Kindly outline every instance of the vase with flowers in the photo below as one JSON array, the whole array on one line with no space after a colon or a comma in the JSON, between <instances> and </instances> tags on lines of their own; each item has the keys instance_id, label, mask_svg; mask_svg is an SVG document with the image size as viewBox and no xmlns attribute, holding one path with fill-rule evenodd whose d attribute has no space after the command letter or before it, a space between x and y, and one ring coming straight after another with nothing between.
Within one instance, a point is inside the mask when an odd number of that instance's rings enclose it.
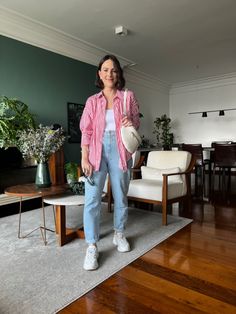
<instances>
[{"instance_id":1,"label":"vase with flowers","mask_svg":"<svg viewBox=\"0 0 236 314\"><path fill-rule=\"evenodd\" d=\"M48 165L48 161L51 155L57 151L61 148L65 140L64 130L60 127L55 128L52 126L44 126L40 124L37 128L33 129L25 130L19 132L18 137L17 146L21 153L24 159L29 158L34 158L37 162L38 165L37 168L35 184L40 188L49 187L51 183L50 175Z\"/></svg>"}]
</instances>

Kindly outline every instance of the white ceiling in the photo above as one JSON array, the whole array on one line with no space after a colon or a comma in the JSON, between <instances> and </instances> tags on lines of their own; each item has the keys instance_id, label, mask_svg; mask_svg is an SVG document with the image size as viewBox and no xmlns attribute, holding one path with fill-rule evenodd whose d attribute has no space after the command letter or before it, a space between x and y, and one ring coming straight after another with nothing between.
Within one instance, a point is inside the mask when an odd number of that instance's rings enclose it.
<instances>
[{"instance_id":1,"label":"white ceiling","mask_svg":"<svg viewBox=\"0 0 236 314\"><path fill-rule=\"evenodd\" d=\"M49 0L0 0L0 5L4 7L22 14L32 19L52 27L102 49L137 63L133 68L170 84L216 76L220 76L229 73L236 72L236 0ZM129 35L125 37L114 35L114 28L118 25L124 25L129 31Z\"/></svg>"}]
</instances>

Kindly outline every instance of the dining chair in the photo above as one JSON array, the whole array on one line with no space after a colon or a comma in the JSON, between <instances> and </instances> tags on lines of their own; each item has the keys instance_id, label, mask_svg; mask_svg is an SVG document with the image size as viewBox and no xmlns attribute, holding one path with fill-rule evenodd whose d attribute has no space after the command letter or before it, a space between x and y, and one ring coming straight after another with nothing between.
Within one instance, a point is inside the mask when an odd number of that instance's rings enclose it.
<instances>
[{"instance_id":1,"label":"dining chair","mask_svg":"<svg viewBox=\"0 0 236 314\"><path fill-rule=\"evenodd\" d=\"M218 167L219 181L219 189L223 192L225 192L225 181L226 173L228 176L227 189L227 193L231 193L231 170L232 168L236 168L236 144L215 144L214 154L213 175L212 190L214 191L215 186L215 182L216 170Z\"/></svg>"},{"instance_id":2,"label":"dining chair","mask_svg":"<svg viewBox=\"0 0 236 314\"><path fill-rule=\"evenodd\" d=\"M208 191L210 191L211 183L211 164L209 159L204 159L203 156L203 149L202 144L182 144L182 149L189 152L194 155L195 159L195 165L194 169L195 175L195 195L198 195L198 189L199 187L198 182L200 177L201 186L203 187L202 192L202 196L206 196L205 189L205 184L206 166L208 166L209 182L208 188L209 187Z\"/></svg>"},{"instance_id":3,"label":"dining chair","mask_svg":"<svg viewBox=\"0 0 236 314\"><path fill-rule=\"evenodd\" d=\"M211 147L213 147L214 149L215 145L220 144L230 144L233 142L231 140L228 140L224 141L215 141L211 142Z\"/></svg>"},{"instance_id":4,"label":"dining chair","mask_svg":"<svg viewBox=\"0 0 236 314\"><path fill-rule=\"evenodd\" d=\"M214 158L215 150L215 146L218 144L229 144L234 143L230 140L219 140L217 141L212 141L211 144L212 149L210 153L210 156L211 164L214 165L214 161L215 157ZM219 178L220 180L220 177ZM213 187L213 184L212 185Z\"/></svg>"}]
</instances>

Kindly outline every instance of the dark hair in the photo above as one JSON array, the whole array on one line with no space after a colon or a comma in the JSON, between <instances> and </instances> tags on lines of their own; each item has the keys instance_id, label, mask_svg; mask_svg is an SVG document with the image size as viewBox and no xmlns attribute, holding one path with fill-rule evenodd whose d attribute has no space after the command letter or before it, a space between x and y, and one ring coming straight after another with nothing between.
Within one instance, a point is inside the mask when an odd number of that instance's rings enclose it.
<instances>
[{"instance_id":1,"label":"dark hair","mask_svg":"<svg viewBox=\"0 0 236 314\"><path fill-rule=\"evenodd\" d=\"M97 69L96 76L95 86L101 89L105 88L104 87L104 85L102 81L99 76L99 72L101 69L103 63L108 60L112 60L112 61L117 72L117 78L116 87L118 90L122 90L125 85L125 80L123 74L123 70L120 65L120 63L117 58L113 55L105 55L100 61Z\"/></svg>"}]
</instances>

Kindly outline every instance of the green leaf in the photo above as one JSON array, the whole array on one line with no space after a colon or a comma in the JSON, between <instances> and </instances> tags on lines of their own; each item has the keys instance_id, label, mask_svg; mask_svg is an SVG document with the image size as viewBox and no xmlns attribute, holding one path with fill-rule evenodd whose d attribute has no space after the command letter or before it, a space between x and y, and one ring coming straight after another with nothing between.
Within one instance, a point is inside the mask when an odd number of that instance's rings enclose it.
<instances>
[{"instance_id":1,"label":"green leaf","mask_svg":"<svg viewBox=\"0 0 236 314\"><path fill-rule=\"evenodd\" d=\"M27 105L21 101L14 98L9 98L5 96L0 96L0 129L1 147L7 147L11 145L16 145L17 139L17 132L20 130L25 130L30 128L35 129L36 125L35 117L29 110Z\"/></svg>"}]
</instances>

